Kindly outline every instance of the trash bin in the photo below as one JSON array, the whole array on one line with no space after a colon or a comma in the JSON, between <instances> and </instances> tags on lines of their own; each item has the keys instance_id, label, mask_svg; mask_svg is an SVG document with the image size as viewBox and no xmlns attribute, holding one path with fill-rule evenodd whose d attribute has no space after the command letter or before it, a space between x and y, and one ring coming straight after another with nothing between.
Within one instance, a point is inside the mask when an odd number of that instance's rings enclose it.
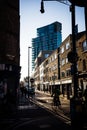
<instances>
[{"instance_id":1,"label":"trash bin","mask_svg":"<svg viewBox=\"0 0 87 130\"><path fill-rule=\"evenodd\" d=\"M83 106L82 102L83 103L81 99L77 98L71 98L70 101L70 107L71 121L71 125L73 129L77 128L81 128L79 129L83 128L83 108L82 104Z\"/></svg>"}]
</instances>

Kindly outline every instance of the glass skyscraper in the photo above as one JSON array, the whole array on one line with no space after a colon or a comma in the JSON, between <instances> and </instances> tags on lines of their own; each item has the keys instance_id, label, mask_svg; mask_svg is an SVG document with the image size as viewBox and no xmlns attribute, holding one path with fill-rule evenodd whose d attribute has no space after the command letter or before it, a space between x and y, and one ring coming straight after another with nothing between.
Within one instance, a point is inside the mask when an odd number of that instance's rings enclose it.
<instances>
[{"instance_id":1,"label":"glass skyscraper","mask_svg":"<svg viewBox=\"0 0 87 130\"><path fill-rule=\"evenodd\" d=\"M62 24L56 21L56 22L50 24L42 27L41 28L37 28L37 36L36 38L32 38L32 71L34 68L34 62L38 55L40 51L49 50L53 50L57 49L60 45L62 41L62 36L61 32L62 28Z\"/></svg>"}]
</instances>

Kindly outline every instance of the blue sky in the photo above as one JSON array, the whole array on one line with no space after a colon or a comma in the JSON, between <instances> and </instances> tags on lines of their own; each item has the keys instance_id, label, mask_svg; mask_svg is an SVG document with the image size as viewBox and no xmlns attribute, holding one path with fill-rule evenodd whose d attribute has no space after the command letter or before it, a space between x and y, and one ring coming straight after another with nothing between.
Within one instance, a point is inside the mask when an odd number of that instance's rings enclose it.
<instances>
[{"instance_id":1,"label":"blue sky","mask_svg":"<svg viewBox=\"0 0 87 130\"><path fill-rule=\"evenodd\" d=\"M71 13L68 6L55 0L56 1L44 1L45 14L41 14L40 9L40 4L41 0L20 0L20 57L21 75L21 80L28 75L28 47L31 46L32 46L32 38L37 37L37 34L36 29L52 23L56 21L62 23L62 42L71 32L72 34L71 17ZM76 15L76 24L78 24L78 31L84 31L85 29L85 23L84 8L82 7L77 7L76 5L75 9ZM32 51L30 48L30 76L31 74L31 58L32 60L31 51Z\"/></svg>"}]
</instances>

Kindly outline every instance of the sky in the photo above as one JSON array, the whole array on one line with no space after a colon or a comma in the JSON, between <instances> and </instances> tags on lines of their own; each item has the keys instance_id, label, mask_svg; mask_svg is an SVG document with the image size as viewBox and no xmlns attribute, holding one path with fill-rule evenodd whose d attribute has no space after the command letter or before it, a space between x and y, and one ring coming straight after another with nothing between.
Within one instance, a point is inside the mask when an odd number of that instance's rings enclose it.
<instances>
[{"instance_id":1,"label":"sky","mask_svg":"<svg viewBox=\"0 0 87 130\"><path fill-rule=\"evenodd\" d=\"M62 41L64 41L67 36L72 33L72 26L71 17L71 13L69 8L70 6L64 4L57 1L58 0L52 1L44 1L44 5L45 13L42 14L40 11L40 6L41 0L20 0L20 60L21 72L21 76L20 80L23 80L24 78L24 77L28 76L28 58L31 60L29 62L29 71L30 69L29 75L33 74L32 73L32 54L32 49L30 48L29 51L30 53L29 58L28 56L28 47L30 47L32 47L32 38L38 37L37 36L37 28L44 27L42 26L48 25L56 21L60 22L62 25ZM75 9L75 24L78 24L78 32L84 31L85 29L85 20L84 9L85 8L76 6Z\"/></svg>"}]
</instances>

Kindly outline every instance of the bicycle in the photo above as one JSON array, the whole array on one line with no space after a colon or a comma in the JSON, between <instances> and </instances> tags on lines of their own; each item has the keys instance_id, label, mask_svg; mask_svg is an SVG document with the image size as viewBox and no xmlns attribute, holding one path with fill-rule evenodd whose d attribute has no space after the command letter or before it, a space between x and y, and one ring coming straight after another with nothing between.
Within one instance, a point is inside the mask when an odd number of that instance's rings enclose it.
<instances>
[{"instance_id":1,"label":"bicycle","mask_svg":"<svg viewBox=\"0 0 87 130\"><path fill-rule=\"evenodd\" d=\"M53 96L52 109L54 109L56 111L59 107L61 105L60 101L59 96L55 97L57 96Z\"/></svg>"}]
</instances>

